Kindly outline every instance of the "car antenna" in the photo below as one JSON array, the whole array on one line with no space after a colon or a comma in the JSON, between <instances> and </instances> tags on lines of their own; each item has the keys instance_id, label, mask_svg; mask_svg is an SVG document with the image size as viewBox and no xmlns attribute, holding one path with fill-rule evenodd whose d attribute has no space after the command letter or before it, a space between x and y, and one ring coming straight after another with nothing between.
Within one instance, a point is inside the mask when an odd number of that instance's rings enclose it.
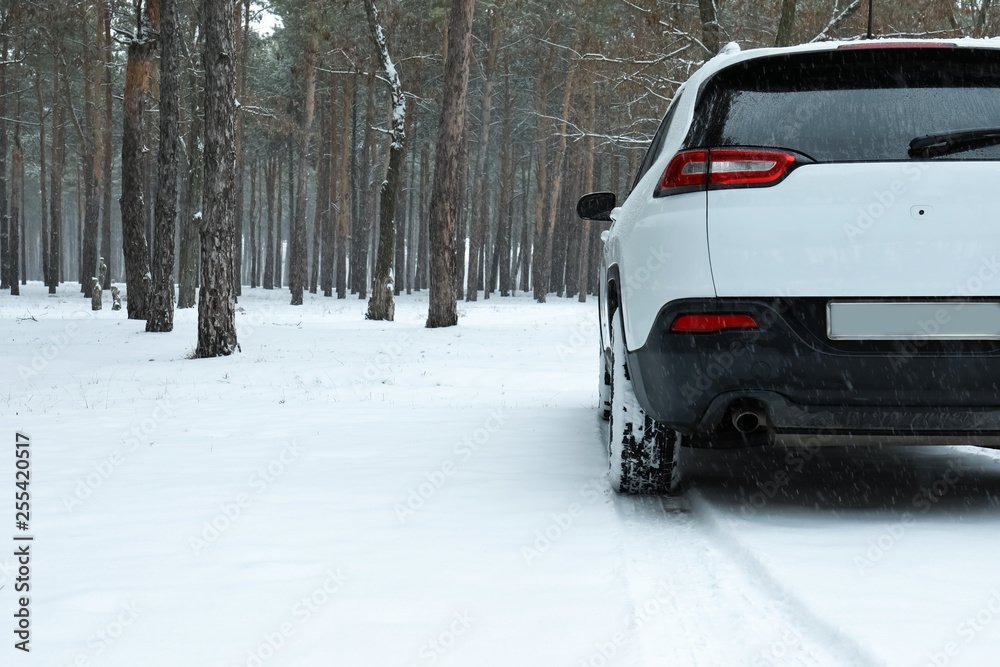
<instances>
[{"instance_id":1,"label":"car antenna","mask_svg":"<svg viewBox=\"0 0 1000 667\"><path fill-rule=\"evenodd\" d=\"M873 0L869 0L868 5L868 17L867 34L866 39L870 40L873 39L872 21L873 13Z\"/></svg>"}]
</instances>

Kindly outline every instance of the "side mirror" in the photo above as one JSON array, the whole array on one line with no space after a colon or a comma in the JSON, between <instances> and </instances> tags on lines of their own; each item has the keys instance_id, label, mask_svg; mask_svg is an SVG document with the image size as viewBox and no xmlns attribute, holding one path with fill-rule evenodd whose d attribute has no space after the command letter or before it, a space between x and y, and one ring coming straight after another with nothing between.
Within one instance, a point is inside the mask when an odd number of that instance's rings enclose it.
<instances>
[{"instance_id":1,"label":"side mirror","mask_svg":"<svg viewBox=\"0 0 1000 667\"><path fill-rule=\"evenodd\" d=\"M610 212L616 207L616 194L608 192L600 192L587 194L580 198L577 207L577 212L580 218L590 220L606 222L611 222Z\"/></svg>"}]
</instances>

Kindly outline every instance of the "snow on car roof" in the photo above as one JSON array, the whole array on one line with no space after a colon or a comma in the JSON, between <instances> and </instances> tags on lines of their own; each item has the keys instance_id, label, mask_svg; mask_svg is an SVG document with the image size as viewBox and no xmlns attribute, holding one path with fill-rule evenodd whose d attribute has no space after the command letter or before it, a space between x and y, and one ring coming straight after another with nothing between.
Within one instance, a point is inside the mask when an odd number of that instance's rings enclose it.
<instances>
[{"instance_id":1,"label":"snow on car roof","mask_svg":"<svg viewBox=\"0 0 1000 667\"><path fill-rule=\"evenodd\" d=\"M845 47L862 48L898 48L903 45L916 47L951 46L966 48L1000 49L1000 37L986 38L977 38L963 37L952 39L880 38L872 40L832 40L802 44L786 47L773 47L742 50L736 42L730 42L715 56L703 65L690 79L701 82L723 69L738 62L776 55L830 51Z\"/></svg>"}]
</instances>

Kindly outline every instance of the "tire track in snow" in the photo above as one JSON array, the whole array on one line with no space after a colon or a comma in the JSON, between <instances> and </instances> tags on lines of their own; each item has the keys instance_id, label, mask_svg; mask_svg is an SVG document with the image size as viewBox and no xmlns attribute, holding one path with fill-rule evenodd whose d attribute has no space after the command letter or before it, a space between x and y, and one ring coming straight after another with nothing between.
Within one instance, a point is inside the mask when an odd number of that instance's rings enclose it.
<instances>
[{"instance_id":1,"label":"tire track in snow","mask_svg":"<svg viewBox=\"0 0 1000 667\"><path fill-rule=\"evenodd\" d=\"M818 615L791 592L757 555L741 544L736 536L723 526L717 511L707 499L695 489L690 489L687 494L694 515L699 518L704 531L721 552L752 581L758 592L766 597L776 613L784 617L784 623L804 642L808 639L815 648L811 653L818 661L813 663L792 662L787 664L806 664L869 667L885 665L884 661L877 658L856 641ZM779 660L770 660L760 664L773 665L786 664Z\"/></svg>"},{"instance_id":2,"label":"tire track in snow","mask_svg":"<svg viewBox=\"0 0 1000 667\"><path fill-rule=\"evenodd\" d=\"M772 575L719 526L707 503L693 488L682 498L633 497L616 496L612 502L623 526L619 533L625 575L635 610L655 611L654 599L660 605L656 614L649 614L649 621L631 635L632 648L641 659L630 664L678 667L735 666L770 667L793 665L804 667L866 667L882 664L791 596Z\"/></svg>"}]
</instances>

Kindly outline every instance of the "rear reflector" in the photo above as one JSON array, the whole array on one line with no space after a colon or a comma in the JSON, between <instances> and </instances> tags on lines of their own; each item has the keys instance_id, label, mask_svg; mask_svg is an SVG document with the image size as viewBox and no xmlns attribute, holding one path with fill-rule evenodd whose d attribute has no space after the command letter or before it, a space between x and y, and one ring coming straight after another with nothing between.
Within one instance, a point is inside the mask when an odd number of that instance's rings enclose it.
<instances>
[{"instance_id":1,"label":"rear reflector","mask_svg":"<svg viewBox=\"0 0 1000 667\"><path fill-rule=\"evenodd\" d=\"M884 42L877 40L868 40L868 41L842 45L837 47L840 50L882 49L903 48L957 48L957 44L951 43L918 41L898 42Z\"/></svg>"},{"instance_id":2,"label":"rear reflector","mask_svg":"<svg viewBox=\"0 0 1000 667\"><path fill-rule=\"evenodd\" d=\"M669 163L654 193L656 197L705 189L717 189L729 187L750 187L771 185L781 180L796 163L795 155L782 151L755 149L704 149L679 152Z\"/></svg>"},{"instance_id":3,"label":"rear reflector","mask_svg":"<svg viewBox=\"0 0 1000 667\"><path fill-rule=\"evenodd\" d=\"M752 316L748 315L726 314L691 314L678 316L674 321L671 327L671 332L688 333L710 333L730 329L736 329L755 330L759 328L758 324Z\"/></svg>"}]
</instances>

